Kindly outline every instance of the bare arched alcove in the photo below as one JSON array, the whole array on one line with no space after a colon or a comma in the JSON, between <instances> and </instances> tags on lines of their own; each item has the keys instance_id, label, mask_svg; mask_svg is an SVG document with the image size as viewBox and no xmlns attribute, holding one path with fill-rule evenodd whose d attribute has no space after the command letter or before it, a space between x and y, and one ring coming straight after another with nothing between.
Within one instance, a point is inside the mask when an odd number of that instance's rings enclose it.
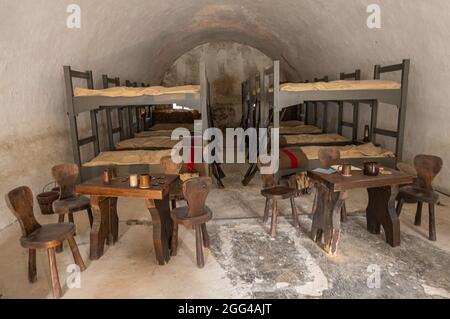
<instances>
[{"instance_id":1,"label":"bare arched alcove","mask_svg":"<svg viewBox=\"0 0 450 319\"><path fill-rule=\"evenodd\" d=\"M241 83L261 70L270 64L272 60L266 55L260 51L247 45L234 42L210 42L196 47L178 58L165 74L163 80L163 84L168 86L181 85L199 82L199 62L205 62L208 78L211 84L211 103L216 126L222 128L239 126L241 114Z\"/></svg>"}]
</instances>

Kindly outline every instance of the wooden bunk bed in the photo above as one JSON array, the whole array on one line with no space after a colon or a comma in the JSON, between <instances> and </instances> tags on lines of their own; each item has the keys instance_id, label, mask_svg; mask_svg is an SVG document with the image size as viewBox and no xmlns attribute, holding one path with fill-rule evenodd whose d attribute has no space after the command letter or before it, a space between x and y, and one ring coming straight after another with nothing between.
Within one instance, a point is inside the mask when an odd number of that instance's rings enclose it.
<instances>
[{"instance_id":1,"label":"wooden bunk bed","mask_svg":"<svg viewBox=\"0 0 450 319\"><path fill-rule=\"evenodd\" d=\"M347 122L343 121L343 116L344 106L347 101L325 101L321 104L323 105L322 123L320 132L310 132L303 134L283 134L281 127L280 130L280 147L322 146L343 146L351 144L361 144L363 143L357 140L358 114L359 103L357 102L351 101L353 108L353 122ZM335 103L338 105L338 133L328 133L328 108ZM355 72L349 73L340 73L340 80L348 80L357 81L361 80L361 72L358 68ZM318 114L317 110L318 106L318 102L312 102L312 111L314 127L317 127L318 121ZM346 137L342 135L342 125L357 129L354 130L351 138ZM307 123L308 121L308 102L305 102L305 114L304 118ZM321 79L315 78L314 82L328 82L329 80L328 76L326 76Z\"/></svg>"},{"instance_id":2,"label":"wooden bunk bed","mask_svg":"<svg viewBox=\"0 0 450 319\"><path fill-rule=\"evenodd\" d=\"M209 84L207 79L205 65L201 62L200 69L200 85L187 88L179 87L170 88L156 87L149 87L137 88L137 83L127 83L129 88L121 87L98 90L94 90L92 72L90 71L83 72L72 70L70 66L64 66L67 104L74 161L81 169L81 179L85 180L101 174L105 167L115 166L121 172L146 172L154 166L159 167L159 161L161 157L170 155L171 149L143 150L121 151L113 151L112 144L108 143L109 150L101 152L100 150L97 114L106 109L111 110L125 106L138 108L153 105L167 105L175 103L197 110L201 113L202 133L205 128L209 127L210 112L209 107ZM79 135L77 119L78 115L90 112L91 135L82 139ZM80 148L88 144L93 144L93 152L94 158L88 161L82 159ZM73 88L73 78L86 80L86 89ZM209 165L207 165L206 174L209 174ZM129 90L130 84L133 89Z\"/></svg>"},{"instance_id":3,"label":"wooden bunk bed","mask_svg":"<svg viewBox=\"0 0 450 319\"><path fill-rule=\"evenodd\" d=\"M283 120L288 108L284 108L280 116L280 124L279 131L281 147L296 146L319 145L327 146L332 145L340 146L349 144L351 140L340 135L334 134L323 134L322 128L317 127L317 103L313 103L314 125L308 124L308 101L302 104L294 105L296 115L296 119L292 120ZM257 90L260 102L265 95L264 103L258 103L260 116L267 116L262 127L273 127L273 105L273 91L274 90L266 87L265 90ZM257 163L251 163L241 183L246 186L250 182L258 170ZM315 79L315 82L324 81L328 81L328 75L322 79ZM264 88L264 81L259 81L260 88ZM325 101L324 108L328 108L328 101ZM325 111L323 123L327 122ZM259 78L270 80L263 75ZM310 83L308 81L303 83Z\"/></svg>"},{"instance_id":4,"label":"wooden bunk bed","mask_svg":"<svg viewBox=\"0 0 450 319\"><path fill-rule=\"evenodd\" d=\"M356 165L361 165L367 161L376 161L385 166L395 168L397 163L402 157L404 137L404 130L407 102L408 84L410 60L403 60L401 64L385 66L376 65L374 69L374 79L365 81L357 79L358 73L347 75L342 74L340 78L347 78L339 81L307 83L291 83L280 85L279 80L280 65L279 61L275 61L273 67L267 70L265 75L272 78L273 110L274 108L273 127L280 127L280 113L289 106L307 102L339 102L339 126L341 127L346 124L342 119L342 110L344 101L353 103L356 110L359 103L368 103L371 107L370 143L366 144L357 143L358 111L354 112L354 123L350 126L354 128L352 145L341 146L341 152L349 152L341 158L341 162ZM290 160L295 157L295 153L302 152L296 160L291 161L291 165L296 167L281 167L277 177L289 175L297 172L319 167L319 162L316 153L320 147L314 146L307 148L298 147L287 148L280 152L280 156L287 156ZM379 103L397 106L398 110L397 130L393 131L380 128L377 123ZM386 151L375 145L377 134L395 138L395 152ZM381 81L381 75L389 72L401 72L401 82ZM354 76L355 81L346 80ZM284 161L280 158L280 164Z\"/></svg>"}]
</instances>

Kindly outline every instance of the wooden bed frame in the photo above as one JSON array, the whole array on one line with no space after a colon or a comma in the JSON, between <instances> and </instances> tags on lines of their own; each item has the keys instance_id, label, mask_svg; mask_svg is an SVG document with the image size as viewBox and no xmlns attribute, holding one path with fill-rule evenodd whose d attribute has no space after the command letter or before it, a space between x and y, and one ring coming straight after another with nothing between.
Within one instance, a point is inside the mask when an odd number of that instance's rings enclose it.
<instances>
[{"instance_id":1,"label":"wooden bed frame","mask_svg":"<svg viewBox=\"0 0 450 319\"><path fill-rule=\"evenodd\" d=\"M198 110L202 115L202 129L207 128L211 115L208 107L209 91L205 63L200 63L200 92L193 94L168 94L156 96L122 97L74 96L73 79L76 78L86 80L88 89L94 89L92 71L87 71L83 72L72 70L70 66L64 66L64 74L66 90L67 111L68 111L70 131L74 161L80 168L81 181L100 175L105 167L84 167L80 152L80 148L85 145L92 143L94 148L94 156L98 156L100 152L98 124L97 119L97 114L101 111L107 109L111 110L125 106L136 107L154 105L166 105L175 103ZM77 116L86 112L90 112L91 131L91 135L80 140L77 123ZM142 172L148 171L151 165L138 165L130 165L118 166L119 171L134 172ZM137 83L132 83L127 80L127 85L137 86ZM210 168L207 168L207 174L209 175ZM108 146L111 147L110 142Z\"/></svg>"},{"instance_id":2,"label":"wooden bed frame","mask_svg":"<svg viewBox=\"0 0 450 319\"><path fill-rule=\"evenodd\" d=\"M273 101L273 127L280 127L280 120L284 109L293 105L305 104L305 124L309 123L308 103L313 103L314 124L317 124L317 102L324 102L325 109L323 122L327 124L327 105L331 102L337 102L339 107L338 116L338 133L342 134L342 126L353 127L353 144L361 144L357 139L359 112L359 103L368 103L371 107L370 141L376 144L376 134L392 137L396 139L395 158L365 158L345 159L341 161L354 165L360 165L366 161L376 161L385 166L395 168L398 161L402 159L404 136L404 129L406 113L410 60L406 59L400 64L386 66L374 65L374 79L378 81L383 73L396 72L401 71L401 88L397 90L362 90L290 92L280 91L280 66L279 61L274 61L274 65L264 71L263 94L266 98L265 108L270 112L270 102ZM385 103L397 106L398 112L397 130L393 131L382 129L377 126L377 119L379 103ZM343 122L343 109L346 102L352 103L354 108L353 113L353 123ZM348 79L361 80L361 71L357 70L353 73L340 73L340 80ZM249 169L242 183L246 186L256 173L257 168ZM283 169L276 175L280 177L295 174L300 169ZM310 160L307 167L300 170L319 168L319 160ZM327 77L320 79L314 81L328 81ZM268 91L272 83L273 92ZM325 146L343 145L339 143ZM314 146L310 144L298 146Z\"/></svg>"},{"instance_id":3,"label":"wooden bed frame","mask_svg":"<svg viewBox=\"0 0 450 319\"><path fill-rule=\"evenodd\" d=\"M106 113L108 140L109 150L115 150L114 138L114 134L120 133L120 141L134 137L134 134L146 130L151 126L152 118L152 106L118 106L116 107L102 107ZM109 88L111 83L116 86L120 86L120 78L109 78L106 74L102 75L103 85L103 89ZM119 123L119 127L113 128L112 117L112 112L117 109L117 115ZM142 119L143 123L141 123L141 113L144 109L144 116ZM148 87L149 85L142 83L140 87ZM127 80L126 83L130 86L131 82ZM125 123L128 122L128 126L125 130ZM128 117L128 121L124 120L127 115ZM137 85L135 81L132 86Z\"/></svg>"},{"instance_id":4,"label":"wooden bed frame","mask_svg":"<svg viewBox=\"0 0 450 319\"><path fill-rule=\"evenodd\" d=\"M120 140L127 138L127 136L124 124L125 124L124 117L124 111L127 107L121 106L116 108L105 108L107 122L108 144L110 149L114 149L114 134L119 133L120 135ZM104 74L102 76L103 89L106 89L110 87L110 84L113 84L115 86L119 86L121 85L119 77L111 78ZM112 113L113 109L117 111L117 116L119 123L118 127L113 128L112 119Z\"/></svg>"},{"instance_id":5,"label":"wooden bed frame","mask_svg":"<svg viewBox=\"0 0 450 319\"><path fill-rule=\"evenodd\" d=\"M359 103L369 103L372 109L371 114L370 142L376 144L376 134L392 137L396 139L395 157L391 158L366 158L344 159L340 161L358 166L367 161L376 161L385 166L395 168L398 161L402 159L403 146L404 140L404 129L406 113L410 60L404 59L401 64L385 66L375 65L374 70L374 79L377 80L381 79L381 74L392 72L401 72L401 88L396 90L367 90L325 91L297 92L283 92L279 90L280 85L275 81L279 76L279 61L275 61L273 66L274 104L274 127L279 127L280 120L279 113L290 104L308 101L318 102L323 101L336 101L340 103L349 102L355 103L355 108L359 107ZM392 131L378 128L377 120L379 102L397 106L398 112L397 131ZM308 169L313 169L318 167L319 163L317 160L308 162ZM341 73L341 77L354 78L360 77L360 72L355 71L355 74L346 75ZM294 173L290 170L281 170L279 175L284 176ZM357 121L359 114L355 111L353 128L357 128ZM353 136L358 132L354 129ZM299 170L293 170L295 172Z\"/></svg>"},{"instance_id":6,"label":"wooden bed frame","mask_svg":"<svg viewBox=\"0 0 450 319\"><path fill-rule=\"evenodd\" d=\"M300 103L309 102L346 101L364 103L370 103L372 108L371 117L370 140L375 143L377 134L392 137L396 139L396 159L401 160L403 151L404 133L405 118L407 105L408 84L410 61L405 59L400 64L385 66L375 65L374 70L374 80L380 80L382 74L401 71L401 88L394 90L390 89L370 90L346 90L324 91L290 92L280 91L280 66L279 61L274 61L273 67L267 70L265 74L273 73L273 97L274 119L274 127L279 127L280 123L280 112L285 108ZM379 102L397 106L399 113L396 132L378 128L377 123L377 119Z\"/></svg>"}]
</instances>

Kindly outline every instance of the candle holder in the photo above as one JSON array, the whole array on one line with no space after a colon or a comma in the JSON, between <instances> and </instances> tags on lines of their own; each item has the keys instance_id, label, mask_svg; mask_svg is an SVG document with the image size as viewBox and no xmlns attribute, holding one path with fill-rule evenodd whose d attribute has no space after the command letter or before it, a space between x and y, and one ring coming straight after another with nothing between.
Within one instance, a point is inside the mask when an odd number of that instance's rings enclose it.
<instances>
[{"instance_id":1,"label":"candle holder","mask_svg":"<svg viewBox=\"0 0 450 319\"><path fill-rule=\"evenodd\" d=\"M141 175L140 176L140 183L139 187L143 189L147 189L150 188L150 175L148 174L143 174Z\"/></svg>"},{"instance_id":2,"label":"candle holder","mask_svg":"<svg viewBox=\"0 0 450 319\"><path fill-rule=\"evenodd\" d=\"M134 175L130 175L129 181L130 183L130 187L133 188L137 188L138 186L138 175L136 174L132 174Z\"/></svg>"}]
</instances>

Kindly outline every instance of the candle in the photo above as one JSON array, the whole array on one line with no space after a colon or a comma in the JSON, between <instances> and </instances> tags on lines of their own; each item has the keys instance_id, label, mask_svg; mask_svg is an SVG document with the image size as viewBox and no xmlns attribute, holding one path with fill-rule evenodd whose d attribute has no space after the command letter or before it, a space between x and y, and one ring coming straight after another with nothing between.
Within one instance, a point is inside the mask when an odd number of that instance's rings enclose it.
<instances>
[{"instance_id":1,"label":"candle","mask_svg":"<svg viewBox=\"0 0 450 319\"><path fill-rule=\"evenodd\" d=\"M130 187L134 188L137 187L138 187L138 175L130 175Z\"/></svg>"}]
</instances>

